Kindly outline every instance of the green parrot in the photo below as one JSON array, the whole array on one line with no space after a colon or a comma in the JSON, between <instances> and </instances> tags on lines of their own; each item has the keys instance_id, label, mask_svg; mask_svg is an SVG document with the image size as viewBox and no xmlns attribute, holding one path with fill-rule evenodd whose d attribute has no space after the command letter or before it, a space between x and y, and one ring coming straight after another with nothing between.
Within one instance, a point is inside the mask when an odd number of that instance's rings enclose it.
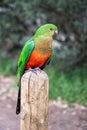
<instances>
[{"instance_id":1,"label":"green parrot","mask_svg":"<svg viewBox=\"0 0 87 130\"><path fill-rule=\"evenodd\" d=\"M45 24L38 28L34 36L32 36L32 38L26 42L23 48L18 61L18 65L17 74L19 81L19 89L17 103L16 114L19 114L20 112L20 95L21 87L20 80L24 72L28 70L33 70L35 71L37 69L42 69L50 62L52 55L52 45L53 35L57 34L57 27L53 24Z\"/></svg>"}]
</instances>

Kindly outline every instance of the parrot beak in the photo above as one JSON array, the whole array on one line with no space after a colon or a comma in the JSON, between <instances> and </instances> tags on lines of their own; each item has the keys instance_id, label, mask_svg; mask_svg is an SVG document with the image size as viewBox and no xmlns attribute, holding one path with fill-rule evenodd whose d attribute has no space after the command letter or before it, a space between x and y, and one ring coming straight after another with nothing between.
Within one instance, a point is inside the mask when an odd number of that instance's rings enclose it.
<instances>
[{"instance_id":1,"label":"parrot beak","mask_svg":"<svg viewBox=\"0 0 87 130\"><path fill-rule=\"evenodd\" d=\"M58 30L55 30L54 33L54 35L57 35L58 34Z\"/></svg>"}]
</instances>

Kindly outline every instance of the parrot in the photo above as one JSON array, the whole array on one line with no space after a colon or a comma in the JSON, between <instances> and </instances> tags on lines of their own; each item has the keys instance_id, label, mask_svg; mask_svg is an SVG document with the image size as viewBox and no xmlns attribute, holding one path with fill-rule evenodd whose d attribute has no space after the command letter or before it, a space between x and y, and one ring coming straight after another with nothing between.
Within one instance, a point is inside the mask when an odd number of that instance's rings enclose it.
<instances>
[{"instance_id":1,"label":"parrot","mask_svg":"<svg viewBox=\"0 0 87 130\"><path fill-rule=\"evenodd\" d=\"M31 71L35 70L34 71L38 69L43 70L46 65L48 65L51 60L52 56L52 46L53 36L58 33L57 26L53 24L49 23L47 24L45 24L41 26L37 29L35 34L25 43L18 60L17 75L17 76L19 79L19 85L18 96L17 101L16 114L19 114L20 112L20 102L21 98L20 97L21 89L21 85L20 80L25 71Z\"/></svg>"}]
</instances>

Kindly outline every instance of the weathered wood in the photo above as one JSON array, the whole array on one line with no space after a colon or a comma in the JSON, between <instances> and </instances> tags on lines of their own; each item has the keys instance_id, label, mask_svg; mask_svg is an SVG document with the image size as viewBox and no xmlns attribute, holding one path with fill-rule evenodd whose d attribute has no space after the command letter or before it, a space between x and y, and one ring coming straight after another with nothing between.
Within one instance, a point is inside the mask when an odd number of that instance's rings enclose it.
<instances>
[{"instance_id":1,"label":"weathered wood","mask_svg":"<svg viewBox=\"0 0 87 130\"><path fill-rule=\"evenodd\" d=\"M49 83L47 74L43 71L41 71L41 72L37 70L35 73L30 71L26 72L23 76L21 80L21 130L48 130L48 89Z\"/></svg>"}]
</instances>

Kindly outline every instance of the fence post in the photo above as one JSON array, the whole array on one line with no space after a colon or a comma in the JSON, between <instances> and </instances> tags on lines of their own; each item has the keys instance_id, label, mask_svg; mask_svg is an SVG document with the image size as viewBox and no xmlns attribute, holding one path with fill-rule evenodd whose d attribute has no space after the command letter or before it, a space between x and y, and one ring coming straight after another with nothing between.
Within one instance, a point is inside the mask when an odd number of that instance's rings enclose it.
<instances>
[{"instance_id":1,"label":"fence post","mask_svg":"<svg viewBox=\"0 0 87 130\"><path fill-rule=\"evenodd\" d=\"M35 73L30 71L26 72L22 77L21 82L21 130L48 130L48 96L49 82L47 74L43 71L41 71L41 72L37 70Z\"/></svg>"}]
</instances>

